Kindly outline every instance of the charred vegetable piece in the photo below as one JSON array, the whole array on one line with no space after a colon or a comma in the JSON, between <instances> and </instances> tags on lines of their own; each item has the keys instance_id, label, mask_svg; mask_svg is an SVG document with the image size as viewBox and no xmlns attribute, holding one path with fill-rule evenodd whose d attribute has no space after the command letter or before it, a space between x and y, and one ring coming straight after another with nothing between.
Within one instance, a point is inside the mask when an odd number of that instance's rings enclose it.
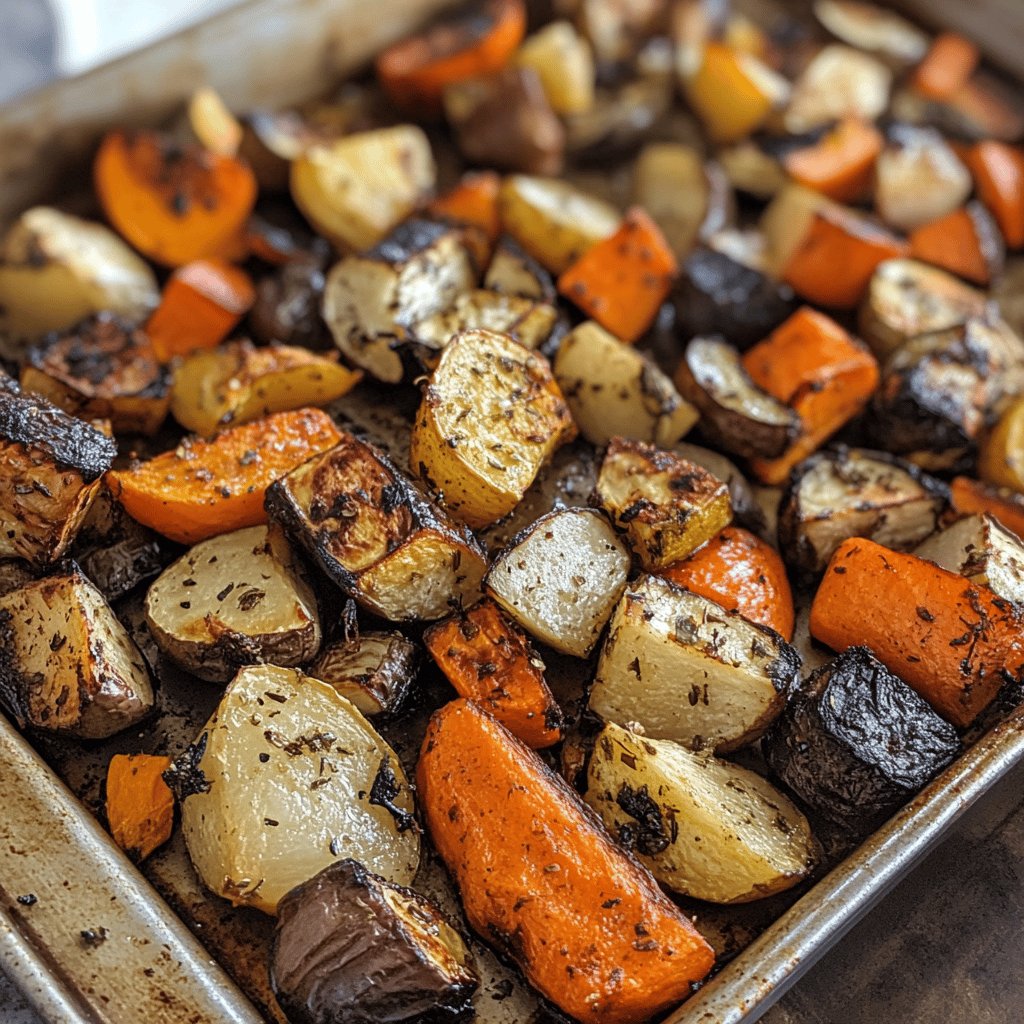
<instances>
[{"instance_id":1,"label":"charred vegetable piece","mask_svg":"<svg viewBox=\"0 0 1024 1024\"><path fill-rule=\"evenodd\" d=\"M410 692L417 673L420 658L418 646L397 632L360 631L358 636L333 642L324 647L308 668L309 674L328 683L349 700L365 715L392 714L400 710Z\"/></svg>"},{"instance_id":2,"label":"charred vegetable piece","mask_svg":"<svg viewBox=\"0 0 1024 1024\"><path fill-rule=\"evenodd\" d=\"M648 873L614 845L566 783L484 711L461 699L436 712L427 731L417 771L417 783L428 827L441 856L455 877L471 927L520 965L528 979L539 991L578 1021L608 1024L639 1022L667 1008L688 994L690 983L704 977L713 965L713 953L685 915L663 895ZM544 827L538 829L538 808L543 808Z\"/></svg>"},{"instance_id":3,"label":"charred vegetable piece","mask_svg":"<svg viewBox=\"0 0 1024 1024\"><path fill-rule=\"evenodd\" d=\"M539 470L557 448L576 437L576 427L546 359L503 335L482 329L459 333L445 349L427 386L411 434L410 466L453 514L472 527L483 527L505 516L520 501Z\"/></svg>"},{"instance_id":4,"label":"charred vegetable piece","mask_svg":"<svg viewBox=\"0 0 1024 1024\"><path fill-rule=\"evenodd\" d=\"M140 653L103 597L74 564L0 597L0 699L6 712L21 726L88 739L104 739L135 724L153 708L154 697L149 675Z\"/></svg>"},{"instance_id":5,"label":"charred vegetable piece","mask_svg":"<svg viewBox=\"0 0 1024 1024\"><path fill-rule=\"evenodd\" d=\"M755 385L744 368L738 350L720 338L696 337L688 344L675 376L677 388L701 413L700 428L701 434L718 447L735 455L751 458L776 458L784 453L800 432L800 418L792 409Z\"/></svg>"},{"instance_id":6,"label":"charred vegetable piece","mask_svg":"<svg viewBox=\"0 0 1024 1024\"><path fill-rule=\"evenodd\" d=\"M684 338L720 334L739 349L745 350L768 335L795 311L797 303L791 288L721 252L708 248L697 248L683 266L673 294L677 317L677 328Z\"/></svg>"},{"instance_id":7,"label":"charred vegetable piece","mask_svg":"<svg viewBox=\"0 0 1024 1024\"><path fill-rule=\"evenodd\" d=\"M673 444L686 434L698 419L698 410L679 395L669 378L645 355L624 344L596 323L587 321L572 330L563 340L553 361L553 372L582 436L595 445L605 444L615 435L665 446Z\"/></svg>"},{"instance_id":8,"label":"charred vegetable piece","mask_svg":"<svg viewBox=\"0 0 1024 1024\"><path fill-rule=\"evenodd\" d=\"M679 893L716 903L747 903L790 888L808 876L820 858L820 850L805 817L787 797L754 772L703 753L694 753L676 743L637 735L614 724L607 724L598 736L589 762L586 800L599 814L610 832L646 866L662 884Z\"/></svg>"},{"instance_id":9,"label":"charred vegetable piece","mask_svg":"<svg viewBox=\"0 0 1024 1024\"><path fill-rule=\"evenodd\" d=\"M40 398L22 393L14 381L0 376L0 462L5 470L0 476L0 557L19 557L40 568L63 556L76 534L100 486L99 478L109 469L116 453L116 445L106 434Z\"/></svg>"},{"instance_id":10,"label":"charred vegetable piece","mask_svg":"<svg viewBox=\"0 0 1024 1024\"><path fill-rule=\"evenodd\" d=\"M161 776L170 765L170 759L162 756L140 754L126 755L118 754L111 759L108 769L105 788L106 801L105 808L108 825L115 842L136 862L142 861L171 837L174 820L174 797Z\"/></svg>"},{"instance_id":11,"label":"charred vegetable piece","mask_svg":"<svg viewBox=\"0 0 1024 1024\"><path fill-rule=\"evenodd\" d=\"M227 681L244 665L267 662L286 667L305 663L315 656L320 647L321 633L315 597L299 565L284 539L270 534L266 526L256 526L204 540L171 565L149 588L145 604L147 621L154 639L164 653L197 677L210 681Z\"/></svg>"},{"instance_id":12,"label":"charred vegetable piece","mask_svg":"<svg viewBox=\"0 0 1024 1024\"><path fill-rule=\"evenodd\" d=\"M533 299L540 302L553 303L556 297L554 282L548 271L512 238L506 235L499 240L487 269L483 282L484 288L494 292Z\"/></svg>"},{"instance_id":13,"label":"charred vegetable piece","mask_svg":"<svg viewBox=\"0 0 1024 1024\"><path fill-rule=\"evenodd\" d=\"M953 760L961 748L955 730L906 684L883 665L864 647L852 647L812 674L762 742L768 765L787 787L816 812L855 834L864 834L881 823Z\"/></svg>"},{"instance_id":14,"label":"charred vegetable piece","mask_svg":"<svg viewBox=\"0 0 1024 1024\"><path fill-rule=\"evenodd\" d=\"M484 582L486 592L524 629L558 651L585 658L595 645L626 585L631 556L605 517L593 509L571 508L552 511L521 532L496 556Z\"/></svg>"},{"instance_id":15,"label":"charred vegetable piece","mask_svg":"<svg viewBox=\"0 0 1024 1024\"><path fill-rule=\"evenodd\" d=\"M256 340L266 343L278 343L310 348L322 348L327 331L320 312L325 284L325 275L321 260L315 257L290 259L275 272L264 277L257 284L255 302L249 316L248 324Z\"/></svg>"},{"instance_id":16,"label":"charred vegetable piece","mask_svg":"<svg viewBox=\"0 0 1024 1024\"><path fill-rule=\"evenodd\" d=\"M771 631L755 625L706 598L680 588L659 577L644 576L630 586L615 611L601 655L590 697L589 708L606 720L622 724L637 723L649 737L673 740L693 749L733 750L756 740L781 711L796 680L800 662L797 652Z\"/></svg>"},{"instance_id":17,"label":"charred vegetable piece","mask_svg":"<svg viewBox=\"0 0 1024 1024\"><path fill-rule=\"evenodd\" d=\"M412 483L381 452L345 433L335 447L313 458L281 478L267 492L267 510L297 544L309 552L323 571L343 590L374 614L395 621L439 619L464 602L472 602L486 566L481 549L471 533L425 499Z\"/></svg>"},{"instance_id":18,"label":"charred vegetable piece","mask_svg":"<svg viewBox=\"0 0 1024 1024\"><path fill-rule=\"evenodd\" d=\"M993 428L982 439L979 449L977 466L978 474L985 482L1009 488L1020 493L1024 493L1024 399L1017 399L1003 409Z\"/></svg>"},{"instance_id":19,"label":"charred vegetable piece","mask_svg":"<svg viewBox=\"0 0 1024 1024\"><path fill-rule=\"evenodd\" d=\"M619 529L624 531L632 549L645 569L652 571L662 569L688 555L712 538L731 521L732 511L727 485L705 469L674 454L640 442L613 438L607 449L596 484L595 497Z\"/></svg>"},{"instance_id":20,"label":"charred vegetable piece","mask_svg":"<svg viewBox=\"0 0 1024 1024\"><path fill-rule=\"evenodd\" d=\"M471 1011L471 998L480 983L470 952L455 926L432 903L411 889L393 884L350 858L330 865L289 892L280 902L270 962L271 982L278 1002L293 1024L393 1024L463 1020Z\"/></svg>"},{"instance_id":21,"label":"charred vegetable piece","mask_svg":"<svg viewBox=\"0 0 1024 1024\"><path fill-rule=\"evenodd\" d=\"M493 602L485 600L467 612L431 627L424 635L425 646L460 696L473 701L486 710L528 746L535 749L549 746L561 740L561 712L544 679L544 665L524 634Z\"/></svg>"},{"instance_id":22,"label":"charred vegetable piece","mask_svg":"<svg viewBox=\"0 0 1024 1024\"><path fill-rule=\"evenodd\" d=\"M192 746L183 752L164 776L181 805L182 829L192 862L204 884L236 906L251 906L273 915L285 894L339 858L354 858L396 884L407 884L416 873L420 847L412 794L396 755L354 706L327 684L287 668L260 665L240 671Z\"/></svg>"},{"instance_id":23,"label":"charred vegetable piece","mask_svg":"<svg viewBox=\"0 0 1024 1024\"><path fill-rule=\"evenodd\" d=\"M815 596L810 615L811 635L839 652L853 646L867 646L886 667L908 683L948 721L961 728L969 725L997 695L1004 670L1016 675L1024 662L1024 648L1021 643L1021 611L989 589L915 556L894 552L869 540L850 539L837 549Z\"/></svg>"},{"instance_id":24,"label":"charred vegetable piece","mask_svg":"<svg viewBox=\"0 0 1024 1024\"><path fill-rule=\"evenodd\" d=\"M458 295L474 287L477 278L463 232L447 224L413 219L405 222L377 246L364 254L347 256L333 267L327 276L322 313L338 347L348 360L389 384L401 381L404 372L401 356L395 349L410 325L449 308Z\"/></svg>"},{"instance_id":25,"label":"charred vegetable piece","mask_svg":"<svg viewBox=\"0 0 1024 1024\"><path fill-rule=\"evenodd\" d=\"M797 469L779 507L779 544L788 562L805 580L821 573L842 541L852 537L866 537L895 550L908 550L933 533L947 504L946 488L913 465L884 453L840 447L835 451L818 453L805 461Z\"/></svg>"},{"instance_id":26,"label":"charred vegetable piece","mask_svg":"<svg viewBox=\"0 0 1024 1024\"><path fill-rule=\"evenodd\" d=\"M822 126L844 117L855 116L867 121L875 121L887 109L892 81L892 72L886 65L871 55L841 44L830 44L823 48L804 69L794 84L789 104L784 116L785 129L795 134Z\"/></svg>"},{"instance_id":27,"label":"charred vegetable piece","mask_svg":"<svg viewBox=\"0 0 1024 1024\"><path fill-rule=\"evenodd\" d=\"M910 235L911 255L916 259L945 269L976 285L987 287L1002 275L1005 262L1005 244L994 220L986 208L978 201L972 201L962 207L916 228Z\"/></svg>"},{"instance_id":28,"label":"charred vegetable piece","mask_svg":"<svg viewBox=\"0 0 1024 1024\"><path fill-rule=\"evenodd\" d=\"M101 314L95 318L82 323L72 332L52 338L29 351L20 377L23 389L40 395L67 412L82 419L108 419L114 433L152 434L161 426L167 414L169 374L157 359L146 333L109 314Z\"/></svg>"}]
</instances>

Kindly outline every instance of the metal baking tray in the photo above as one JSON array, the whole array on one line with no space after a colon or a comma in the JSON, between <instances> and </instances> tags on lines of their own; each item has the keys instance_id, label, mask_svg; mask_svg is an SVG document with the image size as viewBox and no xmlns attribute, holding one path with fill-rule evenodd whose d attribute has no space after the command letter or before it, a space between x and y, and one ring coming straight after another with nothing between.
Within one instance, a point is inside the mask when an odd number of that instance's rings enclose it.
<instances>
[{"instance_id":1,"label":"metal baking tray","mask_svg":"<svg viewBox=\"0 0 1024 1024\"><path fill-rule=\"evenodd\" d=\"M264 963L272 921L251 909L233 909L205 892L192 871L180 834L138 870L119 852L97 820L104 766L115 751L177 752L192 738L217 701L220 692L163 666L159 674L159 715L142 729L93 747L34 738L35 748L0 716L0 791L8 796L0 823L0 961L42 1017L53 1024L251 1024L280 1019L269 991ZM0 110L0 225L33 203L56 200L67 207L88 191L87 158L99 134L108 126L157 124L174 115L199 82L210 82L235 109L280 106L317 95L453 0L251 0L179 34L73 80L59 82ZM746 947L669 1019L665 1024L752 1024L941 839L961 814L1024 758L1024 709L1017 709L979 739L952 767L803 895L735 918L735 947ZM1012 68L1024 23L1020 0L983 0L966 8L957 0L908 0L902 5L927 21L959 27L990 47L990 56ZM476 1003L481 1024L537 1024L550 1017L520 979L481 945L474 946L484 982ZM442 867L427 859L416 884L445 902L453 898ZM405 736L389 736L401 756L414 758L419 737L407 729ZM137 601L119 608L145 646ZM376 411L372 395L349 411L372 427Z\"/></svg>"}]
</instances>

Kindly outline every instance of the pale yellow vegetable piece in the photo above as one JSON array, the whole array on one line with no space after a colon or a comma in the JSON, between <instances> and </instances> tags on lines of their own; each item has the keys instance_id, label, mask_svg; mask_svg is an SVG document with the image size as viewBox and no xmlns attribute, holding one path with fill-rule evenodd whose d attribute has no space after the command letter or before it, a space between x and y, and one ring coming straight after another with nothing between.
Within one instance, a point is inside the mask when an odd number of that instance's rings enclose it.
<instances>
[{"instance_id":1,"label":"pale yellow vegetable piece","mask_svg":"<svg viewBox=\"0 0 1024 1024\"><path fill-rule=\"evenodd\" d=\"M537 73L551 108L558 114L577 114L585 112L593 105L595 90L595 71L593 55L589 45L568 21L559 20L549 23L525 40L516 58L520 66L532 68Z\"/></svg>"}]
</instances>

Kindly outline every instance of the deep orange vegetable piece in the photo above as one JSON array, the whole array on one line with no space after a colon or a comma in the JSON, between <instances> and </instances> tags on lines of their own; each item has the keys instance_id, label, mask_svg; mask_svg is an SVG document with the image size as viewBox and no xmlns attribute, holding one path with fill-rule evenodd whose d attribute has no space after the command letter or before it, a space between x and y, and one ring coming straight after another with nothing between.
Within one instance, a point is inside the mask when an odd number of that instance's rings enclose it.
<instances>
[{"instance_id":1,"label":"deep orange vegetable piece","mask_svg":"<svg viewBox=\"0 0 1024 1024\"><path fill-rule=\"evenodd\" d=\"M887 667L905 681L951 723L967 727L994 698L1003 683L1002 670L1016 674L1024 660L1021 612L988 589L914 555L898 553L867 540L855 538L844 541L834 554L812 604L809 623L812 636L839 652L856 645L866 645Z\"/></svg>"},{"instance_id":2,"label":"deep orange vegetable piece","mask_svg":"<svg viewBox=\"0 0 1024 1024\"><path fill-rule=\"evenodd\" d=\"M165 363L177 355L185 355L194 350L214 347L224 340L255 302L255 289L249 276L239 268L220 260L197 260L177 269L167 281L159 305L148 321L146 329L158 358Z\"/></svg>"},{"instance_id":3,"label":"deep orange vegetable piece","mask_svg":"<svg viewBox=\"0 0 1024 1024\"><path fill-rule=\"evenodd\" d=\"M685 559L675 563L658 574L674 583L711 600L751 621L771 628L788 641L792 639L794 624L794 608L791 588L782 559L773 547L743 528L731 526L723 530L702 547Z\"/></svg>"},{"instance_id":4,"label":"deep orange vegetable piece","mask_svg":"<svg viewBox=\"0 0 1024 1024\"><path fill-rule=\"evenodd\" d=\"M986 251L993 239L984 237L979 230L978 216L984 217L993 234L997 231L988 214L980 204L972 203L973 208L962 207L914 230L909 237L912 257L942 268L983 287L990 285L993 274L993 264Z\"/></svg>"},{"instance_id":5,"label":"deep orange vegetable piece","mask_svg":"<svg viewBox=\"0 0 1024 1024\"><path fill-rule=\"evenodd\" d=\"M114 131L103 138L94 163L95 187L105 215L117 231L146 257L171 268L204 258L239 258L245 254L242 242L246 222L257 197L257 181L246 163L236 158L219 156L192 145L183 145L160 133L148 131Z\"/></svg>"},{"instance_id":6,"label":"deep orange vegetable piece","mask_svg":"<svg viewBox=\"0 0 1024 1024\"><path fill-rule=\"evenodd\" d=\"M136 861L142 861L170 838L173 829L174 811L174 797L162 776L171 763L168 757L139 754L129 755L116 755L110 760L106 782L106 813L111 834L117 844Z\"/></svg>"},{"instance_id":7,"label":"deep orange vegetable piece","mask_svg":"<svg viewBox=\"0 0 1024 1024\"><path fill-rule=\"evenodd\" d=\"M507 64L524 37L526 29L526 12L523 0L486 0L480 4L448 16L419 34L398 43L383 51L376 60L376 71L379 82L390 99L407 112L421 116L435 116L440 112L442 95L447 86L501 70Z\"/></svg>"},{"instance_id":8,"label":"deep orange vegetable piece","mask_svg":"<svg viewBox=\"0 0 1024 1024\"><path fill-rule=\"evenodd\" d=\"M573 791L543 761L477 705L458 699L435 713L428 728L416 773L420 802L431 837L457 883L470 926L521 966L529 982L565 1012L585 1024L638 1024L681 1001L714 964L714 953L685 915L662 892L649 873L618 848Z\"/></svg>"},{"instance_id":9,"label":"deep orange vegetable piece","mask_svg":"<svg viewBox=\"0 0 1024 1024\"><path fill-rule=\"evenodd\" d=\"M844 119L814 144L791 152L784 159L783 164L789 175L800 184L813 189L839 202L852 202L862 195L870 182L875 163L884 145L884 138L874 125L859 118L850 117Z\"/></svg>"},{"instance_id":10,"label":"deep orange vegetable piece","mask_svg":"<svg viewBox=\"0 0 1024 1024\"><path fill-rule=\"evenodd\" d=\"M678 269L674 254L658 227L642 208L634 207L629 210L616 232L591 247L558 278L558 290L591 318L624 342L633 343L649 328L669 292Z\"/></svg>"},{"instance_id":11,"label":"deep orange vegetable piece","mask_svg":"<svg viewBox=\"0 0 1024 1024\"><path fill-rule=\"evenodd\" d=\"M1024 153L1018 148L996 141L988 140L974 145L967 155L967 163L974 177L979 196L994 216L1008 246L1020 249L1024 244Z\"/></svg>"},{"instance_id":12,"label":"deep orange vegetable piece","mask_svg":"<svg viewBox=\"0 0 1024 1024\"><path fill-rule=\"evenodd\" d=\"M191 544L208 537L265 522L264 493L272 482L315 455L334 446L342 437L329 416L319 409L305 408L278 413L224 431L207 440L187 438L176 448L127 470L110 471L105 477L112 492L134 519L181 543Z\"/></svg>"},{"instance_id":13,"label":"deep orange vegetable piece","mask_svg":"<svg viewBox=\"0 0 1024 1024\"><path fill-rule=\"evenodd\" d=\"M853 308L861 299L878 264L888 259L908 255L909 248L904 241L886 231L878 225L853 211L837 207L825 207L816 212L806 233L790 257L783 271L783 278L802 297L816 304L839 309Z\"/></svg>"},{"instance_id":14,"label":"deep orange vegetable piece","mask_svg":"<svg viewBox=\"0 0 1024 1024\"><path fill-rule=\"evenodd\" d=\"M485 600L468 611L430 627L423 635L424 644L459 695L475 702L484 708L524 743L534 749L550 746L561 739L561 712L544 679L543 664L522 631L508 619L492 601Z\"/></svg>"},{"instance_id":15,"label":"deep orange vegetable piece","mask_svg":"<svg viewBox=\"0 0 1024 1024\"><path fill-rule=\"evenodd\" d=\"M987 513L1000 521L1005 527L1024 539L1024 496L1010 489L987 484L971 478L961 476L953 479L950 486L950 497L952 508L962 516Z\"/></svg>"},{"instance_id":16,"label":"deep orange vegetable piece","mask_svg":"<svg viewBox=\"0 0 1024 1024\"><path fill-rule=\"evenodd\" d=\"M433 200L428 206L428 212L433 216L459 223L476 226L484 230L491 242L496 241L500 232L501 222L498 206L498 195L501 183L500 175L492 171L466 173L454 188Z\"/></svg>"},{"instance_id":17,"label":"deep orange vegetable piece","mask_svg":"<svg viewBox=\"0 0 1024 1024\"><path fill-rule=\"evenodd\" d=\"M756 385L794 410L800 417L802 431L787 451L776 459L753 459L751 469L764 483L779 484L785 480L794 466L816 450L827 439L864 408L879 383L879 366L868 349L828 316L805 306L800 308L767 338L743 355L742 364Z\"/></svg>"},{"instance_id":18,"label":"deep orange vegetable piece","mask_svg":"<svg viewBox=\"0 0 1024 1024\"><path fill-rule=\"evenodd\" d=\"M957 33L945 32L936 37L912 77L912 87L923 96L940 101L950 97L967 84L979 64L980 52L974 43Z\"/></svg>"}]
</instances>

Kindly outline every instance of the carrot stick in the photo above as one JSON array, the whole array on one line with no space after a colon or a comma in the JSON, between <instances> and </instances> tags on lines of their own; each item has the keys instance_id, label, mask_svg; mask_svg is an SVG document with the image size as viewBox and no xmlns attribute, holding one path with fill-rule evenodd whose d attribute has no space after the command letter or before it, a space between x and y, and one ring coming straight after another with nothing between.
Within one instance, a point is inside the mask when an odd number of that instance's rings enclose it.
<instances>
[{"instance_id":1,"label":"carrot stick","mask_svg":"<svg viewBox=\"0 0 1024 1024\"><path fill-rule=\"evenodd\" d=\"M314 455L333 447L342 437L328 415L319 409L305 408L271 415L219 433L210 440L186 439L176 448L129 469L108 472L106 479L111 491L134 519L181 543L189 544L218 534L265 522L264 493L271 483Z\"/></svg>"},{"instance_id":2,"label":"carrot stick","mask_svg":"<svg viewBox=\"0 0 1024 1024\"><path fill-rule=\"evenodd\" d=\"M973 42L956 33L946 32L937 36L922 61L918 66L912 79L912 86L918 93L931 99L942 100L949 98L967 84L980 62L980 52Z\"/></svg>"},{"instance_id":3,"label":"carrot stick","mask_svg":"<svg viewBox=\"0 0 1024 1024\"><path fill-rule=\"evenodd\" d=\"M666 898L650 875L618 848L568 785L494 719L473 703L458 699L435 713L427 730L416 774L421 804L434 843L458 884L469 923L480 934L520 965L529 981L567 1014L586 1024L631 1024L643 1021L682 1000L713 966L714 953L682 912Z\"/></svg>"},{"instance_id":4,"label":"carrot stick","mask_svg":"<svg viewBox=\"0 0 1024 1024\"><path fill-rule=\"evenodd\" d=\"M1024 539L1024 496L1010 489L990 485L967 477L960 476L953 479L950 486L950 499L953 510L963 516L981 513L987 513L998 519L1005 527Z\"/></svg>"},{"instance_id":5,"label":"carrot stick","mask_svg":"<svg viewBox=\"0 0 1024 1024\"><path fill-rule=\"evenodd\" d=\"M986 588L916 556L894 552L870 541L856 538L845 541L835 552L811 606L810 634L837 651L863 644L953 724L966 728L995 697L1003 681L1002 671L1018 672L1024 661L1020 612Z\"/></svg>"},{"instance_id":6,"label":"carrot stick","mask_svg":"<svg viewBox=\"0 0 1024 1024\"><path fill-rule=\"evenodd\" d=\"M990 140L976 144L967 154L966 162L974 177L979 196L995 217L1007 245L1012 248L1024 247L1024 151L1000 142Z\"/></svg>"},{"instance_id":7,"label":"carrot stick","mask_svg":"<svg viewBox=\"0 0 1024 1024\"><path fill-rule=\"evenodd\" d=\"M851 116L843 120L813 145L792 151L784 159L783 163L786 170L795 181L840 202L852 202L861 197L870 182L875 163L884 145L884 138L873 124Z\"/></svg>"},{"instance_id":8,"label":"carrot stick","mask_svg":"<svg viewBox=\"0 0 1024 1024\"><path fill-rule=\"evenodd\" d=\"M745 529L731 525L689 557L670 566L657 574L690 591L710 599L730 611L736 611L748 620L772 628L788 641L792 639L794 624L794 610L792 592L782 559L773 547Z\"/></svg>"},{"instance_id":9,"label":"carrot stick","mask_svg":"<svg viewBox=\"0 0 1024 1024\"><path fill-rule=\"evenodd\" d=\"M485 600L468 611L430 627L422 636L425 646L458 693L483 707L525 744L535 749L549 746L561 740L561 713L544 679L543 664L522 631L509 620L491 600Z\"/></svg>"},{"instance_id":10,"label":"carrot stick","mask_svg":"<svg viewBox=\"0 0 1024 1024\"><path fill-rule=\"evenodd\" d=\"M173 829L174 809L174 795L161 777L171 763L168 757L139 754L131 755L115 755L110 761L106 782L106 812L110 831L116 843L136 861L142 861L170 838Z\"/></svg>"}]
</instances>

